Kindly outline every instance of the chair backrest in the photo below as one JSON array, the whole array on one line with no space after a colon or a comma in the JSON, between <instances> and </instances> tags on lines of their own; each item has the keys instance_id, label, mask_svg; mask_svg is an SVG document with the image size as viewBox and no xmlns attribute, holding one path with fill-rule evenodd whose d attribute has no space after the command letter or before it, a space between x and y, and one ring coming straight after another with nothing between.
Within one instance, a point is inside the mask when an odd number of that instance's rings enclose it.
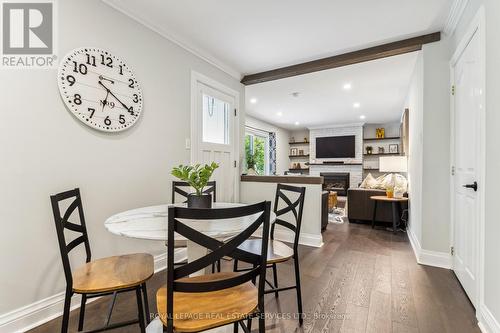
<instances>
[{"instance_id":1,"label":"chair backrest","mask_svg":"<svg viewBox=\"0 0 500 333\"><path fill-rule=\"evenodd\" d=\"M86 255L86 262L90 262L91 258L91 253L81 198L79 188L74 188L76 189L60 193L50 196L58 240L66 281L68 286L72 286L72 276L69 255L70 251L83 243L85 247ZM81 233L82 234L68 243L67 244L64 232L65 228L77 233ZM60 203L69 199L73 199L63 214L61 212ZM78 208L79 225L69 221L71 216Z\"/></svg>"},{"instance_id":2,"label":"chair backrest","mask_svg":"<svg viewBox=\"0 0 500 333\"><path fill-rule=\"evenodd\" d=\"M276 224L280 225L289 229L295 233L294 242L294 249L297 249L299 240L302 218L306 187L298 187L281 184L277 184L274 206L274 211L277 217L271 228L271 239L274 239L275 228ZM292 212L295 220L295 225L280 218L279 217L289 212ZM286 192L293 192L299 194L296 200L292 203L291 199L287 196ZM279 209L279 203L281 199L285 204L284 208Z\"/></svg>"},{"instance_id":3,"label":"chair backrest","mask_svg":"<svg viewBox=\"0 0 500 333\"><path fill-rule=\"evenodd\" d=\"M258 290L258 305L261 312L264 308L264 292L270 219L271 202L266 201L251 205L231 208L211 209L196 209L171 206L168 211L167 274L167 328L173 327L173 292L206 292L220 290L233 287L255 279L259 275ZM245 229L226 243L210 237L192 228L180 221L185 219L192 220L207 220L230 219L252 216L256 215L256 219ZM230 278L204 282L178 281L180 279L211 265L226 256L252 264L253 268L246 272ZM175 242L174 233L178 233L188 239L210 250L205 256L179 267L174 267L174 256ZM263 227L263 241L260 255L245 251L237 248L261 226Z\"/></svg>"},{"instance_id":4,"label":"chair backrest","mask_svg":"<svg viewBox=\"0 0 500 333\"><path fill-rule=\"evenodd\" d=\"M183 188L190 187L189 183L180 181L173 181L172 184L172 204L176 203L175 200L176 193L180 195L184 198L187 199L189 193L182 189ZM216 181L208 181L207 185L203 191L204 194L212 194L213 202L216 202Z\"/></svg>"}]
</instances>

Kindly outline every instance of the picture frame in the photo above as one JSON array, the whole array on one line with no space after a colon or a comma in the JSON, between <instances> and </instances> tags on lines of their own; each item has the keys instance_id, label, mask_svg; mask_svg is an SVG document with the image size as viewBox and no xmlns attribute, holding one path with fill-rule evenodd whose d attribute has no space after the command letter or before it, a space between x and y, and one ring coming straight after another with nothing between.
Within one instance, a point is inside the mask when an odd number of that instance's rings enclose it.
<instances>
[{"instance_id":1,"label":"picture frame","mask_svg":"<svg viewBox=\"0 0 500 333\"><path fill-rule=\"evenodd\" d=\"M296 148L291 148L290 151L290 155L295 156L298 154L298 149Z\"/></svg>"},{"instance_id":2,"label":"picture frame","mask_svg":"<svg viewBox=\"0 0 500 333\"><path fill-rule=\"evenodd\" d=\"M389 153L394 154L400 153L399 152L399 145L397 144L389 144Z\"/></svg>"},{"instance_id":3,"label":"picture frame","mask_svg":"<svg viewBox=\"0 0 500 333\"><path fill-rule=\"evenodd\" d=\"M299 155L304 155L304 150L303 149L299 149L298 154Z\"/></svg>"}]
</instances>

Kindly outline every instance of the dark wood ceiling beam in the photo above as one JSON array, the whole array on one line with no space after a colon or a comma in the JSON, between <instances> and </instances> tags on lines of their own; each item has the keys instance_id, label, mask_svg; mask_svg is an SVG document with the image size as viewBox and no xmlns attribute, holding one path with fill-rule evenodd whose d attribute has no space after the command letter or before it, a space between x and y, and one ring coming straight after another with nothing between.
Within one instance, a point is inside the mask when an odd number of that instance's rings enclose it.
<instances>
[{"instance_id":1,"label":"dark wood ceiling beam","mask_svg":"<svg viewBox=\"0 0 500 333\"><path fill-rule=\"evenodd\" d=\"M437 32L420 36L399 41L389 43L368 48L356 51L308 62L244 76L240 83L250 85L310 73L359 63L398 55L421 50L422 45L429 43L436 42L441 39L441 32Z\"/></svg>"}]
</instances>

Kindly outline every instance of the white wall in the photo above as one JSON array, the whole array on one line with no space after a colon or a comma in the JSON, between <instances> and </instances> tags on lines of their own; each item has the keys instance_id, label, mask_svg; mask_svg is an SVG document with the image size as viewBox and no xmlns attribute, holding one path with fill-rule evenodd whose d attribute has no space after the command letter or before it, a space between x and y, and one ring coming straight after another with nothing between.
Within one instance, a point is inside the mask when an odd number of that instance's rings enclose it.
<instances>
[{"instance_id":1,"label":"white wall","mask_svg":"<svg viewBox=\"0 0 500 333\"><path fill-rule=\"evenodd\" d=\"M423 45L423 76L424 80L423 91L424 96L423 103L423 161L422 194L422 247L427 250L448 254L450 250L450 200L448 195L450 186L450 88L449 62L450 56L450 47L448 39L444 38L440 42Z\"/></svg>"},{"instance_id":2,"label":"white wall","mask_svg":"<svg viewBox=\"0 0 500 333\"><path fill-rule=\"evenodd\" d=\"M486 16L486 136L486 166L485 197L485 249L484 296L484 303L480 305L481 314L489 325L492 332L500 332L500 283L500 266L498 258L500 251L499 237L500 233L500 225L498 215L498 188L500 188L500 156L498 152L498 142L500 142L500 116L498 100L500 93L500 12L500 0L469 0L465 11L452 38L453 51L462 39L470 23L480 6L484 5Z\"/></svg>"},{"instance_id":3,"label":"white wall","mask_svg":"<svg viewBox=\"0 0 500 333\"><path fill-rule=\"evenodd\" d=\"M258 119L246 115L245 121L245 125L268 132L276 132L276 170L277 174L282 174L289 169L290 160L289 157L289 142L290 132L287 130L273 125Z\"/></svg>"},{"instance_id":4,"label":"white wall","mask_svg":"<svg viewBox=\"0 0 500 333\"><path fill-rule=\"evenodd\" d=\"M409 203L410 210L409 229L410 233L412 233L420 245L422 241L422 184L423 138L423 55L420 51L417 60L410 84L406 105L409 110L409 144L408 167L409 196L411 199Z\"/></svg>"},{"instance_id":5,"label":"white wall","mask_svg":"<svg viewBox=\"0 0 500 333\"><path fill-rule=\"evenodd\" d=\"M76 187L81 187L93 258L142 251L158 254L164 251L163 243L128 239L110 234L103 226L104 220L112 214L131 208L170 202L170 179L169 170L176 164L189 162L189 151L185 149L185 139L190 136L190 89L191 69L200 72L241 93L240 105L244 105L244 90L238 81L97 0L59 0L59 56L74 48L85 46L94 46L107 49L124 58L134 71L143 88L144 98L144 110L142 118L136 126L120 134L105 134L94 131L75 119L65 108L59 96L56 80L56 70L1 70L0 75L0 99L2 114L0 125L0 189L0 220L2 224L0 235L0 260L2 267L0 278L0 315L63 291L65 285L49 198L50 194Z\"/></svg>"},{"instance_id":6,"label":"white wall","mask_svg":"<svg viewBox=\"0 0 500 333\"><path fill-rule=\"evenodd\" d=\"M430 252L444 260L443 266L449 267L450 235L450 213L449 187L450 143L449 62L450 52L448 39L444 38L439 42L424 45L420 52L410 86L407 101L410 118L410 141L409 170L410 192L410 229L422 249Z\"/></svg>"}]
</instances>

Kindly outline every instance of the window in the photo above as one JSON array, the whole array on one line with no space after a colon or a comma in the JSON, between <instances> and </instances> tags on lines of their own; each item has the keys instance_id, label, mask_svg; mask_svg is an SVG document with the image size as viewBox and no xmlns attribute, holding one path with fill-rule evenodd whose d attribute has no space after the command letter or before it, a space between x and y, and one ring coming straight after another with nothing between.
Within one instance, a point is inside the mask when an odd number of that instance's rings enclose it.
<instances>
[{"instance_id":1,"label":"window","mask_svg":"<svg viewBox=\"0 0 500 333\"><path fill-rule=\"evenodd\" d=\"M229 111L230 107L229 103L218 99L203 93L203 142L221 144L230 144L229 139Z\"/></svg>"},{"instance_id":2,"label":"window","mask_svg":"<svg viewBox=\"0 0 500 333\"><path fill-rule=\"evenodd\" d=\"M268 133L255 130L247 128L245 135L245 168L247 172L249 168L253 168L258 175L269 175L268 151L269 153L269 135Z\"/></svg>"}]
</instances>

